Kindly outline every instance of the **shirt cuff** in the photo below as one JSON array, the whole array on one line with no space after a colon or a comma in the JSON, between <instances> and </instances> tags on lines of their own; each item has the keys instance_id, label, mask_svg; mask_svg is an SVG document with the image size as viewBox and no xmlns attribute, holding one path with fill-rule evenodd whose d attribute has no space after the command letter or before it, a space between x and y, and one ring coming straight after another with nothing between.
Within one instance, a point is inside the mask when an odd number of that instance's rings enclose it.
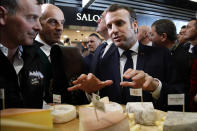
<instances>
[{"instance_id":1,"label":"shirt cuff","mask_svg":"<svg viewBox=\"0 0 197 131\"><path fill-rule=\"evenodd\" d=\"M162 87L162 84L160 80L156 78L153 78L159 82L159 83L158 87L155 89L156 90L152 92L152 97L157 100L160 96L160 92Z\"/></svg>"}]
</instances>

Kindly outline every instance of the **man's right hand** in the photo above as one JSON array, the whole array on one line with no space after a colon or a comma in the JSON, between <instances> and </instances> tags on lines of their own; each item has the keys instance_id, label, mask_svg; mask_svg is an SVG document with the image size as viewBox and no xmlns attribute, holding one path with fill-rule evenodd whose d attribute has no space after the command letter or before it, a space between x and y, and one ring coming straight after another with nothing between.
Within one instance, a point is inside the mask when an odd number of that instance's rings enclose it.
<instances>
[{"instance_id":1,"label":"man's right hand","mask_svg":"<svg viewBox=\"0 0 197 131\"><path fill-rule=\"evenodd\" d=\"M68 88L68 91L72 91L80 89L88 93L92 93L97 91L105 87L105 86L109 86L113 84L113 81L112 80L100 81L96 76L91 73L87 74L89 75L83 74L76 79L78 80L73 81L74 86Z\"/></svg>"}]
</instances>

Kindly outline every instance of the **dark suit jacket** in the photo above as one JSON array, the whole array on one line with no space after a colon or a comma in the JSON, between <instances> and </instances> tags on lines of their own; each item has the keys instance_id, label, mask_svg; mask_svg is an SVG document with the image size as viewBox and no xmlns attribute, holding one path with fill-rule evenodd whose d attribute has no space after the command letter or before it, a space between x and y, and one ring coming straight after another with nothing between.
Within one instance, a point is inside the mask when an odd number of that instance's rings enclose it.
<instances>
[{"instance_id":1,"label":"dark suit jacket","mask_svg":"<svg viewBox=\"0 0 197 131\"><path fill-rule=\"evenodd\" d=\"M195 101L194 103L194 98L197 93L197 60L196 58L193 62L192 67L190 81L191 86L190 89L190 111L195 112L197 112L197 104Z\"/></svg>"},{"instance_id":2,"label":"dark suit jacket","mask_svg":"<svg viewBox=\"0 0 197 131\"><path fill-rule=\"evenodd\" d=\"M0 87L5 89L5 107L8 108L19 108L17 107L23 108L21 107L28 108L42 108L43 102L43 101L45 94L43 83L43 79L36 75L34 74L39 72L42 73L42 69L41 67L43 63L38 54L35 46L30 46L26 47L23 47L23 52L22 56L24 63L23 67L20 71L18 77L15 70L13 66L9 61L2 53L0 50L0 73ZM20 82L20 87L19 85Z\"/></svg>"},{"instance_id":3,"label":"dark suit jacket","mask_svg":"<svg viewBox=\"0 0 197 131\"><path fill-rule=\"evenodd\" d=\"M162 88L159 100L157 101L154 100L149 92L143 91L143 97L144 101L150 101L154 102L155 107L161 109L166 110L167 106L167 96L168 90L167 83L171 83L171 77L173 76L171 70L171 66L170 53L168 49L162 48L145 46L141 44L139 44L137 63L136 69L138 70L142 70L150 75L155 78L158 78L162 83ZM103 98L103 96L108 96L111 101L114 101L122 104L126 104L126 102L135 101L140 101L139 97L130 96L129 93L129 88L125 88L126 90L127 91L123 91L123 89L120 85L121 78L120 77L120 64L118 48L113 44L112 45L105 55L104 56L102 60L98 58L100 50L102 47L102 45L97 48L91 67L91 72L95 74L100 80L113 80L113 85L111 86L106 87L101 90L100 89L100 94Z\"/></svg>"},{"instance_id":4,"label":"dark suit jacket","mask_svg":"<svg viewBox=\"0 0 197 131\"><path fill-rule=\"evenodd\" d=\"M21 89L18 84L18 78L15 70L13 66L5 55L0 51L0 83L0 88L4 89L5 93L5 108L9 108L14 107L16 108L23 107L23 100L21 92ZM2 108L2 101L1 99L0 108L1 110Z\"/></svg>"}]
</instances>

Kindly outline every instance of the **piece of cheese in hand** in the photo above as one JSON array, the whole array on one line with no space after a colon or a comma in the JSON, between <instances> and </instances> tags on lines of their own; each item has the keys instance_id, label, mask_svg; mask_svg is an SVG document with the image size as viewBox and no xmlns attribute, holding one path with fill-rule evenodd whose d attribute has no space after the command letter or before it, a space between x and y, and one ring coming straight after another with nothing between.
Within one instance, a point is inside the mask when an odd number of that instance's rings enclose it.
<instances>
[{"instance_id":1,"label":"piece of cheese in hand","mask_svg":"<svg viewBox=\"0 0 197 131\"><path fill-rule=\"evenodd\" d=\"M117 111L118 112L105 112L107 113L97 110L96 110L98 117L98 121L97 119L94 108L93 107L89 107L85 108L84 107L80 107L79 110L79 118L80 122L79 127L79 131L129 131L129 123L127 118L124 114Z\"/></svg>"},{"instance_id":2,"label":"piece of cheese in hand","mask_svg":"<svg viewBox=\"0 0 197 131\"><path fill-rule=\"evenodd\" d=\"M155 113L153 105L151 102L128 102L126 106L126 111L129 113L134 113L135 121L137 124L148 125L154 125L155 121Z\"/></svg>"},{"instance_id":3,"label":"piece of cheese in hand","mask_svg":"<svg viewBox=\"0 0 197 131\"><path fill-rule=\"evenodd\" d=\"M72 120L76 118L77 114L76 111L76 107L72 105L55 105L50 108L51 109L51 113L53 117L53 122L56 123L64 123Z\"/></svg>"}]
</instances>

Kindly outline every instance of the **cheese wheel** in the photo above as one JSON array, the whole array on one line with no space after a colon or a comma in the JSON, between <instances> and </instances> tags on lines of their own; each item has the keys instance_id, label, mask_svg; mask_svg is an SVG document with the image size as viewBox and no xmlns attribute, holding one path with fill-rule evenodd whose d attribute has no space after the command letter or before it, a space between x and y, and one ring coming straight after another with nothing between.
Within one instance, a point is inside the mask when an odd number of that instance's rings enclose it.
<instances>
[{"instance_id":1,"label":"cheese wheel","mask_svg":"<svg viewBox=\"0 0 197 131\"><path fill-rule=\"evenodd\" d=\"M71 105L55 105L50 108L52 110L51 113L53 117L53 122L56 123L64 123L72 120L76 118L77 114L76 113L76 107Z\"/></svg>"},{"instance_id":2,"label":"cheese wheel","mask_svg":"<svg viewBox=\"0 0 197 131\"><path fill-rule=\"evenodd\" d=\"M148 125L154 125L155 123L155 113L153 105L151 102L128 102L126 106L126 109L128 113L134 113L135 121L137 124Z\"/></svg>"},{"instance_id":3,"label":"cheese wheel","mask_svg":"<svg viewBox=\"0 0 197 131\"><path fill-rule=\"evenodd\" d=\"M113 102L109 102L111 103L105 104L105 108L106 112L112 112L117 111L121 113L123 113L123 109L121 105L117 103Z\"/></svg>"}]
</instances>

